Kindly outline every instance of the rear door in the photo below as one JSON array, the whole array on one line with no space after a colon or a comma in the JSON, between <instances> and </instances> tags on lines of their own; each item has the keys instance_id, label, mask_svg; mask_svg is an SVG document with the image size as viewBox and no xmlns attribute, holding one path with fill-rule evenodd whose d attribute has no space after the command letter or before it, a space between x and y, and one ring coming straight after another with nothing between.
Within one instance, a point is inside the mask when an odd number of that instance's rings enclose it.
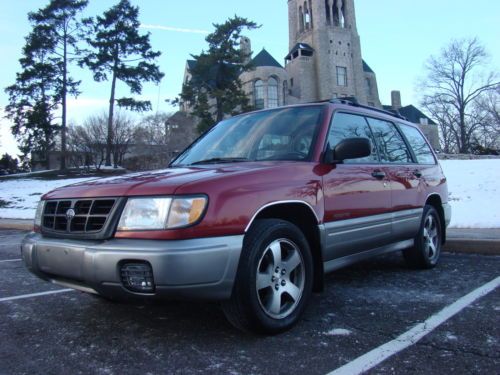
<instances>
[{"instance_id":1,"label":"rear door","mask_svg":"<svg viewBox=\"0 0 500 375\"><path fill-rule=\"evenodd\" d=\"M393 217L392 240L397 241L413 238L417 233L420 223L422 212L422 207L421 200L419 196L422 190L421 179L422 176L413 155L404 138L394 123L384 120L368 117L367 119L375 139L380 157L390 180L391 188L391 202Z\"/></svg>"},{"instance_id":2,"label":"rear door","mask_svg":"<svg viewBox=\"0 0 500 375\"><path fill-rule=\"evenodd\" d=\"M325 218L326 237L325 242L325 261L343 257L387 244L391 236L391 196L390 185L386 170L379 162L376 148L374 147L371 155L366 158L347 160L343 163L328 166L328 171L323 177L324 186ZM363 137L368 138L374 146L374 140L366 119L362 116L341 112L335 114L331 124L328 139L329 148L333 149L341 141L346 138Z\"/></svg>"}]
</instances>

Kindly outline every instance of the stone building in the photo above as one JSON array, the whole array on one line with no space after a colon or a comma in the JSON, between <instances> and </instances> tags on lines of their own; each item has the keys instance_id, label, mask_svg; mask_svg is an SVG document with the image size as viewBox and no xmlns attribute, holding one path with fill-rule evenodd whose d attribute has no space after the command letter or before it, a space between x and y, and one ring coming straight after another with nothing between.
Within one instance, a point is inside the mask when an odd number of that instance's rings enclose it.
<instances>
[{"instance_id":1,"label":"stone building","mask_svg":"<svg viewBox=\"0 0 500 375\"><path fill-rule=\"evenodd\" d=\"M288 0L289 24L289 51L284 60L284 67L264 49L251 60L254 70L242 74L240 78L253 106L258 109L271 108L283 105L326 100L336 97L356 97L360 103L381 108L378 92L376 75L362 58L360 39L357 31L354 0ZM240 41L241 49L250 54L252 51L250 38L244 37ZM190 71L195 63L195 60L188 60L185 67L184 82L188 82L191 78ZM182 104L184 111L189 112L189 108Z\"/></svg>"},{"instance_id":2,"label":"stone building","mask_svg":"<svg viewBox=\"0 0 500 375\"><path fill-rule=\"evenodd\" d=\"M297 103L331 99L337 97L356 97L361 104L381 107L378 92L376 75L362 59L360 38L357 29L354 0L288 0L289 28L289 52L285 58L285 68L289 77L290 103Z\"/></svg>"},{"instance_id":3,"label":"stone building","mask_svg":"<svg viewBox=\"0 0 500 375\"><path fill-rule=\"evenodd\" d=\"M357 25L354 0L288 0L289 40L289 53L284 57L284 67L264 49L251 59L254 69L241 75L240 79L252 105L257 109L271 108L283 105L303 103L346 97L355 97L361 104L398 111L411 121L420 125L437 150L439 146L437 125L414 106L403 107L399 105L383 106L380 101L376 74L362 58L360 37L357 31ZM243 37L240 42L240 48L250 54L252 50L250 38ZM188 59L185 70L184 83L191 79L190 70L195 62ZM181 109L189 113L190 109L181 103Z\"/></svg>"}]
</instances>

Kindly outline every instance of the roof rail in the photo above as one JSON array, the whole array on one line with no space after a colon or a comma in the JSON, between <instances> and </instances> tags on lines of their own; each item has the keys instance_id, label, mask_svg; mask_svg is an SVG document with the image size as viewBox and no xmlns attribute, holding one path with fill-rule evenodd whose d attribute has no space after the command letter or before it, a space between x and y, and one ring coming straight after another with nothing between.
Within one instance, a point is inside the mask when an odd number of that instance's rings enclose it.
<instances>
[{"instance_id":1,"label":"roof rail","mask_svg":"<svg viewBox=\"0 0 500 375\"><path fill-rule=\"evenodd\" d=\"M388 115L394 117L401 118L399 119L407 120L406 118L395 111L393 112L385 110L370 106L363 105L359 103L356 97L344 97L340 98L334 98L328 101L331 103L336 104L342 104L367 109Z\"/></svg>"}]
</instances>

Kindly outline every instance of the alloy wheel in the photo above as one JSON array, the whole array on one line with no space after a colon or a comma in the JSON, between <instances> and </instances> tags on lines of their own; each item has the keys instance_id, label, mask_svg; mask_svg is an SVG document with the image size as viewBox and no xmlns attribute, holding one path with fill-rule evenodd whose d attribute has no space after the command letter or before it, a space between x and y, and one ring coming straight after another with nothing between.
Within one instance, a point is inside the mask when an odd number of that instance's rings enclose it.
<instances>
[{"instance_id":1,"label":"alloy wheel","mask_svg":"<svg viewBox=\"0 0 500 375\"><path fill-rule=\"evenodd\" d=\"M423 233L424 245L425 253L430 261L432 261L439 256L439 246L440 238L438 224L437 220L435 220L434 216L431 214L427 216L424 224Z\"/></svg>"},{"instance_id":2,"label":"alloy wheel","mask_svg":"<svg viewBox=\"0 0 500 375\"><path fill-rule=\"evenodd\" d=\"M256 289L257 295L260 305L265 313L269 316L275 319L283 319L290 315L296 308L303 294L305 282L305 271L304 262L300 250L296 244L286 239L277 239L267 246L260 259L258 264L256 276Z\"/></svg>"}]
</instances>

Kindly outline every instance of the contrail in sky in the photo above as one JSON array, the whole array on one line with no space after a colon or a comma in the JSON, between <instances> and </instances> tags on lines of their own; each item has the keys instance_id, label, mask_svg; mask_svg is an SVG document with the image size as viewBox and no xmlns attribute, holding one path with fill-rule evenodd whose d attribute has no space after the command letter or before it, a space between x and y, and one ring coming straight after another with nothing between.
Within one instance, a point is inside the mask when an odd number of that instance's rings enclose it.
<instances>
[{"instance_id":1,"label":"contrail in sky","mask_svg":"<svg viewBox=\"0 0 500 375\"><path fill-rule=\"evenodd\" d=\"M162 30L169 31L187 33L203 34L207 34L210 32L209 31L197 29L193 29L181 28L166 26L161 25L141 24L141 28L148 29Z\"/></svg>"}]
</instances>

